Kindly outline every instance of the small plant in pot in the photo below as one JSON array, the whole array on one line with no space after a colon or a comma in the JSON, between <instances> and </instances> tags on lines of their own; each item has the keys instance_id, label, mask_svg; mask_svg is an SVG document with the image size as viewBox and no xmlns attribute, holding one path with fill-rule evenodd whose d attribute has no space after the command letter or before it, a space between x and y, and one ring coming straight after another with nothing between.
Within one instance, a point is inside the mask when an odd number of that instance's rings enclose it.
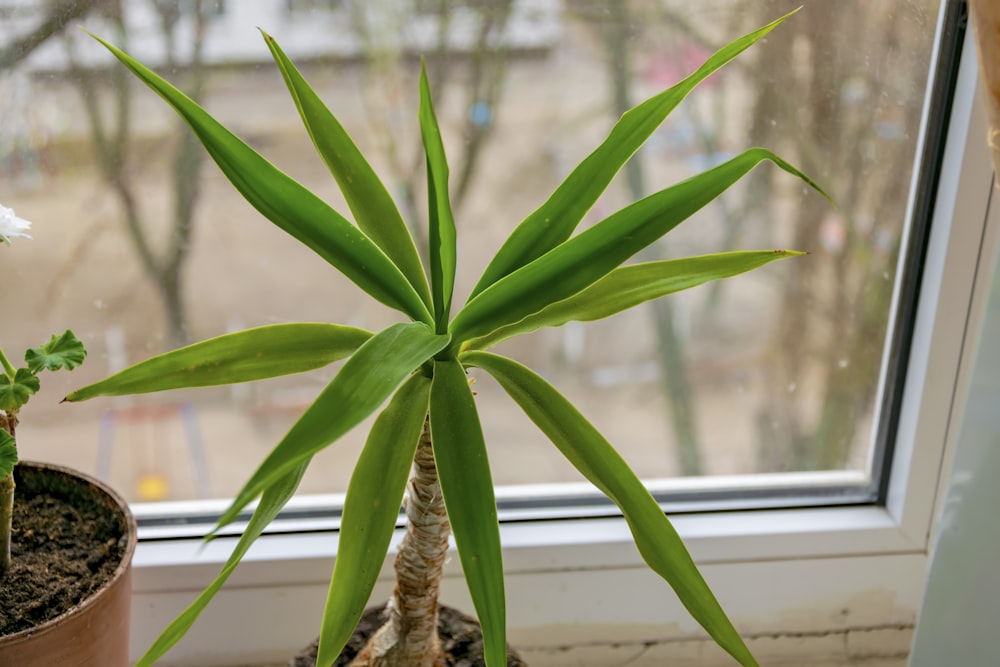
<instances>
[{"instance_id":1,"label":"small plant in pot","mask_svg":"<svg viewBox=\"0 0 1000 667\"><path fill-rule=\"evenodd\" d=\"M16 367L0 348L0 664L24 667L49 667L63 664L109 667L123 667L128 664L131 559L136 543L135 523L124 501L102 483L60 466L19 462L16 431L22 408L40 388L39 374L44 371L71 370L83 362L87 351L71 330L67 330L41 346L25 351L23 367ZM29 223L17 217L12 210L0 205L0 239L9 246L11 237L28 237Z\"/></svg>"},{"instance_id":2,"label":"small plant in pot","mask_svg":"<svg viewBox=\"0 0 1000 667\"><path fill-rule=\"evenodd\" d=\"M819 190L809 178L766 148L752 148L701 174L642 199L575 235L575 229L621 167L695 86L775 28L784 17L723 47L686 79L625 113L606 138L506 240L461 308L452 308L456 263L456 229L448 194L448 167L425 72L420 77L419 121L426 157L429 208L428 265L425 269L406 225L383 184L342 127L270 35L264 36L311 138L344 195L356 222L352 223L271 164L161 77L108 43L104 45L185 119L230 181L260 213L321 256L373 298L400 312L405 320L376 333L336 324L300 323L265 326L217 337L147 360L67 396L71 400L251 381L315 369L346 359L330 383L257 468L218 521L224 527L256 500L252 517L219 577L168 627L138 664L151 665L184 635L251 546L293 494L311 458L370 415L378 414L350 481L344 504L339 545L314 660L319 665L434 667L465 660L490 667L523 664L506 645L504 581L496 506L483 435L466 372L473 366L492 376L561 452L589 480L619 506L645 562L668 583L706 632L741 665L757 664L699 572L664 512L614 448L555 388L531 369L488 350L500 341L545 327L604 318L667 294L741 273L799 253L782 250L744 251L629 265L624 263L718 196L762 161L769 161ZM457 642L438 633L439 621L465 618L440 609L437 592L451 534L481 627L480 656L456 656ZM365 611L406 495L407 531L395 559L397 586L369 636L351 638Z\"/></svg>"}]
</instances>

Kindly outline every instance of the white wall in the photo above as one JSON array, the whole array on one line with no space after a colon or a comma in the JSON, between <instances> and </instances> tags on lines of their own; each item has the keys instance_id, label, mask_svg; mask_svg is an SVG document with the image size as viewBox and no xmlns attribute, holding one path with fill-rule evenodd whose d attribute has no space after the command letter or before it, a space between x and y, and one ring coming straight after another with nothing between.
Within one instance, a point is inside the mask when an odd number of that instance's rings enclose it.
<instances>
[{"instance_id":1,"label":"white wall","mask_svg":"<svg viewBox=\"0 0 1000 667\"><path fill-rule=\"evenodd\" d=\"M911 667L934 667L951 664L967 667L994 667L1000 663L1000 650L996 635L1000 613L1000 455L1000 275L996 268L996 258L986 258L992 266L992 284L983 285L990 291L984 326L977 336L970 336L969 345L979 344L965 413L961 424L953 468L933 548L930 572L911 657Z\"/></svg>"}]
</instances>

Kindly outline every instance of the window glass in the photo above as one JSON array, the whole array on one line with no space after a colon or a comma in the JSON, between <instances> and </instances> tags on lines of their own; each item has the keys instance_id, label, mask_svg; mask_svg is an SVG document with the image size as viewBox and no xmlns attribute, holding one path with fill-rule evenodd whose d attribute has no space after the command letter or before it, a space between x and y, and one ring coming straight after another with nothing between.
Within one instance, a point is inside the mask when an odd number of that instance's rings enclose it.
<instances>
[{"instance_id":1,"label":"window glass","mask_svg":"<svg viewBox=\"0 0 1000 667\"><path fill-rule=\"evenodd\" d=\"M675 0L498 0L402 3L355 3L313 0L77 2L74 15L47 20L57 3L23 0L2 6L0 69L0 202L33 223L33 239L0 248L0 322L6 351L34 346L69 325L85 341L91 358L75 372L51 377L24 414L19 433L23 457L63 462L95 472L137 501L231 496L337 369L228 388L57 405L65 392L158 352L237 329L285 321L334 321L377 330L395 319L317 257L272 226L239 197L168 109L73 26L80 22L154 66L285 171L347 213L347 207L314 151L255 26L275 35L372 161L419 239L424 233L425 195L416 115L418 56L425 56L448 149L460 239L459 300L506 236L597 145L623 110L683 78L723 43L796 7L801 0L679 2ZM640 257L647 260L747 248L795 248L812 254L661 300L606 321L537 332L503 347L504 352L539 369L593 421L645 479L724 478L730 486L745 474L834 473L866 485L871 477L883 366L938 8L937 0L888 2L815 2L702 86L667 120L593 208L584 224L757 144L773 149L816 179L838 203L836 208L778 169L766 164ZM577 482L582 479L488 378L477 376L477 391L498 485ZM365 430L360 428L318 457L301 488L306 493L343 492Z\"/></svg>"}]
</instances>

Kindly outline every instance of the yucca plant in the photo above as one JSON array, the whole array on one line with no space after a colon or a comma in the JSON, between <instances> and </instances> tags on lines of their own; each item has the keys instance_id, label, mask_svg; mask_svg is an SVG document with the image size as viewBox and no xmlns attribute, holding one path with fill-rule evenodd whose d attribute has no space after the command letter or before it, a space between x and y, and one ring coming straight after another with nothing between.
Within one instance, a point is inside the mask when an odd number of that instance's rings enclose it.
<instances>
[{"instance_id":1,"label":"yucca plant","mask_svg":"<svg viewBox=\"0 0 1000 667\"><path fill-rule=\"evenodd\" d=\"M667 294L740 273L800 253L783 250L733 252L624 266L625 262L714 199L764 159L819 189L808 177L765 148L753 148L701 174L635 202L575 236L574 229L625 162L696 85L774 29L786 16L723 47L689 77L624 114L607 137L536 211L519 224L488 265L467 300L453 315L452 296L456 266L456 230L448 193L448 168L425 71L421 73L419 121L426 157L429 208L428 265L425 270L408 229L384 186L343 128L270 35L264 36L309 134L340 187L355 219L356 226L272 165L167 82L119 49L104 44L135 74L167 101L190 125L228 179L259 212L321 256L376 300L400 312L405 320L375 334L339 324L304 323L264 326L218 337L150 359L69 395L70 400L250 381L312 370L346 358L338 373L257 468L219 520L219 528L230 523L252 502L259 501L238 543L219 576L161 636L139 663L151 665L185 633L249 548L292 496L312 456L380 409L347 488L338 551L321 626L317 665L331 665L341 652L367 604L392 536L408 482L408 531L396 559L397 583L389 620L353 665L442 665L436 632L437 588L451 530L483 635L486 666L506 665L505 595L497 512L482 430L466 372L472 366L491 374L566 458L619 507L647 564L671 585L685 606L715 641L743 665L757 664L698 571L663 510L612 446L556 389L528 367L487 350L499 341L544 327L604 318Z\"/></svg>"}]
</instances>

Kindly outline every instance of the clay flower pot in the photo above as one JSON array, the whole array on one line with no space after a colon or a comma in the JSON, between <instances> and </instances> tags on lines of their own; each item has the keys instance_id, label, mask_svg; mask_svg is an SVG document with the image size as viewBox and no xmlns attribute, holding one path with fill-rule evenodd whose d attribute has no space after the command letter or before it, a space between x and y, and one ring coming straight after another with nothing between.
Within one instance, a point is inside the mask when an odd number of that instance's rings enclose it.
<instances>
[{"instance_id":1,"label":"clay flower pot","mask_svg":"<svg viewBox=\"0 0 1000 667\"><path fill-rule=\"evenodd\" d=\"M17 486L17 504L36 497L38 503L60 508L63 515L69 518L72 536L98 543L97 554L105 550L109 562L99 568L93 550L80 567L99 572L104 581L86 588L91 591L56 616L0 637L0 665L16 665L20 667L126 667L129 663L129 633L131 582L131 563L137 539L135 521L125 501L116 493L101 482L60 466L20 462L14 473ZM61 536L54 527L52 536L42 536L40 550L55 554L68 549L64 546L65 530ZM39 609L30 609L22 614L23 619L44 613ZM79 519L85 515L97 528L93 532ZM9 581L18 577L12 568L11 575L0 586L12 585ZM15 549L18 549L17 520L15 513ZM27 529L26 533L37 535L37 529Z\"/></svg>"}]
</instances>

